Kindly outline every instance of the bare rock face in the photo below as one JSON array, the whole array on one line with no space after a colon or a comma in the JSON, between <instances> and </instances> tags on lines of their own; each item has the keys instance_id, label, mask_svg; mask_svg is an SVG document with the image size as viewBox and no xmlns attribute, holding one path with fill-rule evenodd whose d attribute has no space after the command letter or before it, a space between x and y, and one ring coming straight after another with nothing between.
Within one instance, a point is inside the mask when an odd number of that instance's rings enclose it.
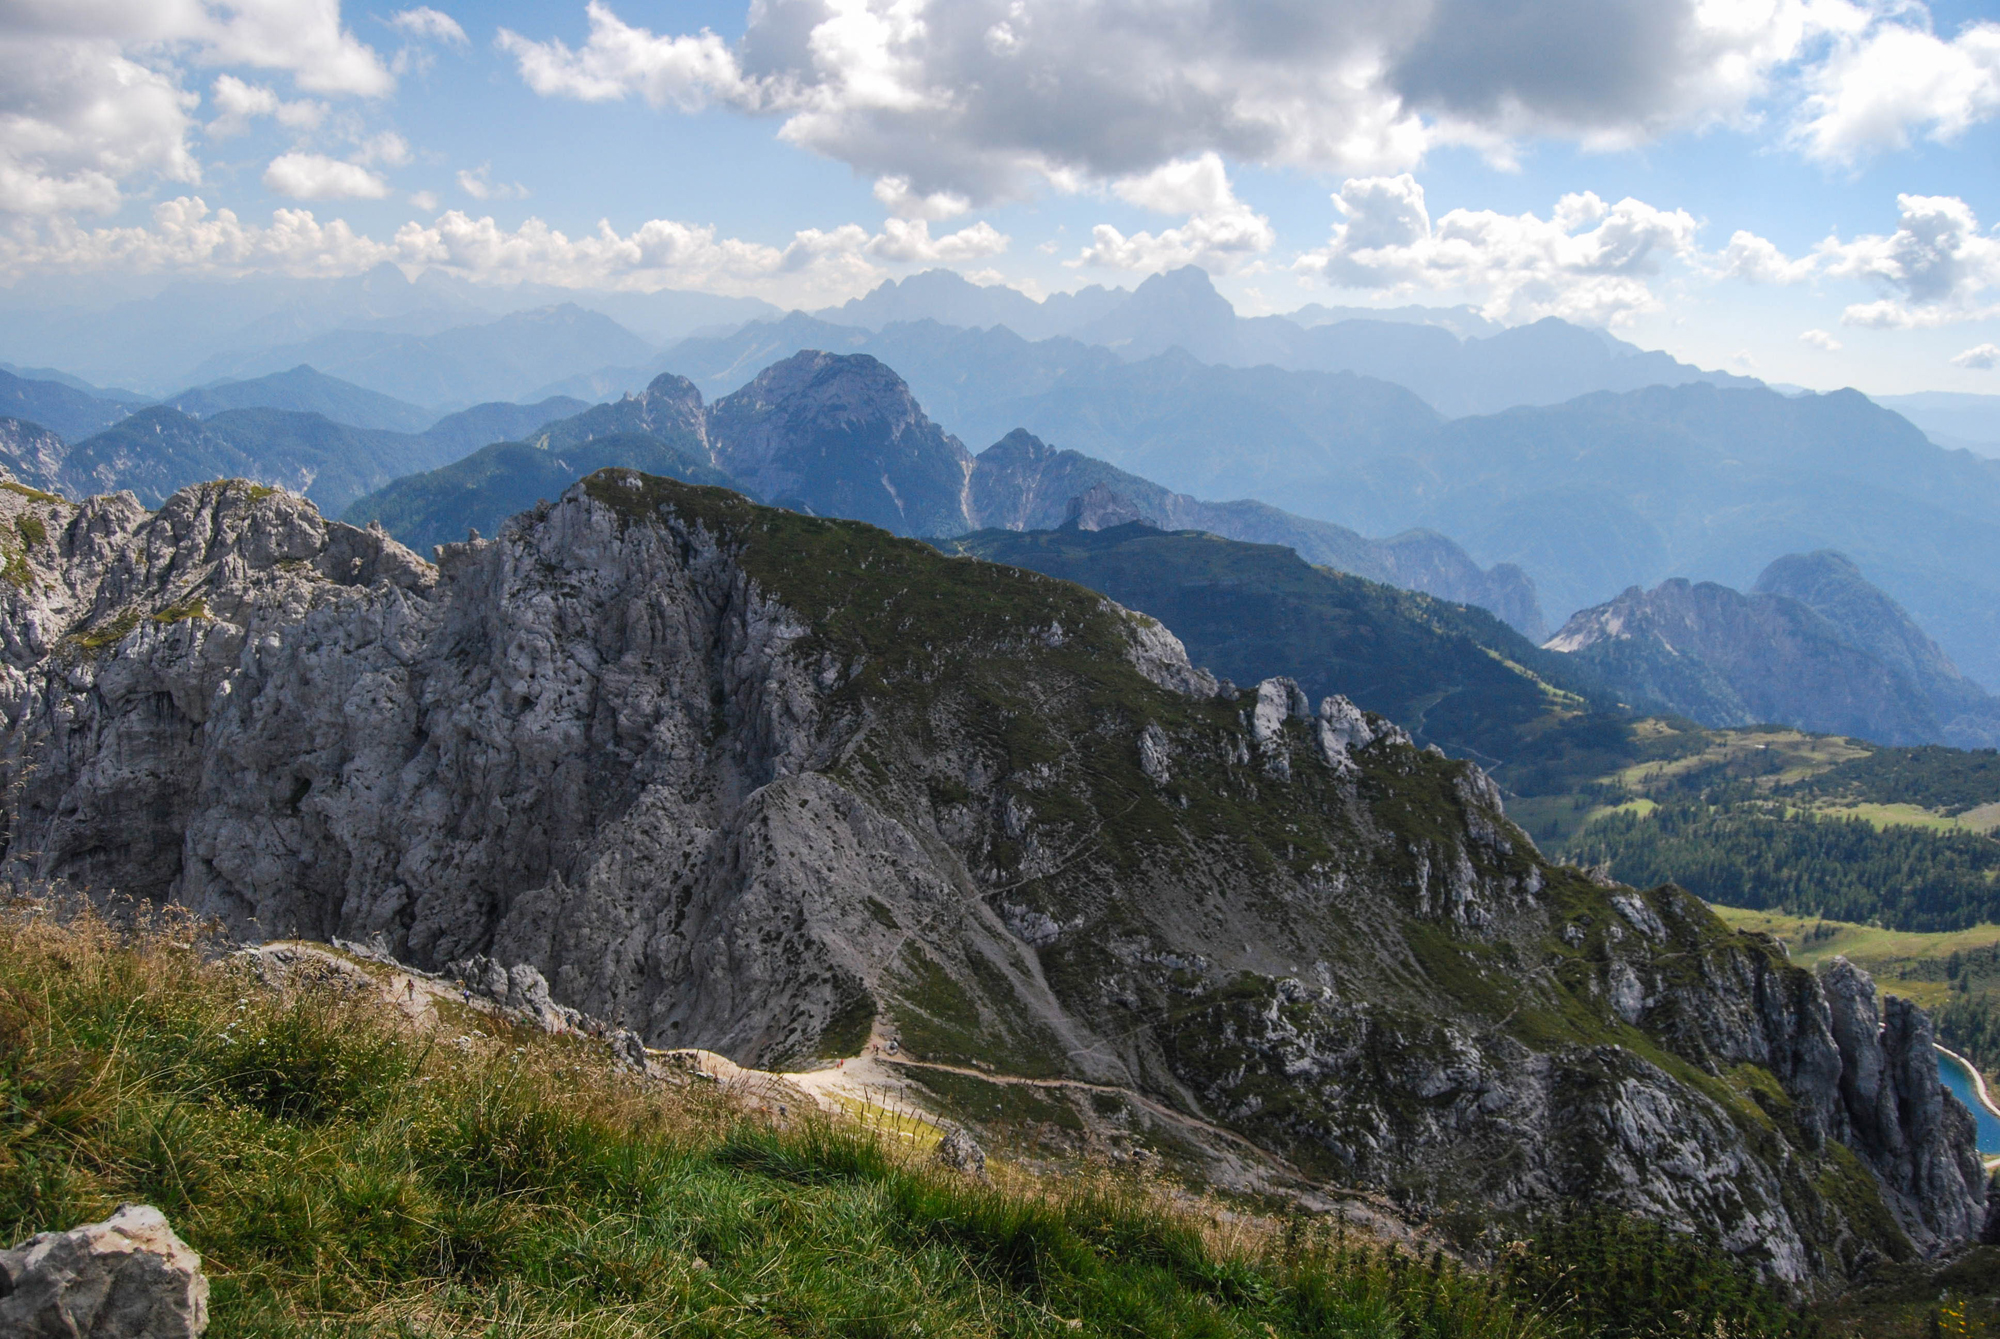
<instances>
[{"instance_id":1,"label":"bare rock face","mask_svg":"<svg viewBox=\"0 0 2000 1339\"><path fill-rule=\"evenodd\" d=\"M25 855L81 884L162 901L175 886L203 757L202 729L231 690L246 655L253 659L282 628L327 605L348 607L372 587L385 598L365 617L394 624L435 584L434 570L382 533L328 522L303 498L236 480L183 490L152 514L126 493L71 503L21 490L0 490L0 710L16 741L34 738L42 751L38 764L15 774L20 793L7 816L10 855Z\"/></svg>"},{"instance_id":2,"label":"bare rock face","mask_svg":"<svg viewBox=\"0 0 2000 1339\"><path fill-rule=\"evenodd\" d=\"M445 547L435 572L377 535L324 523L298 500L220 485L184 492L153 516L115 497L68 507L0 491L0 541L13 524L28 582L0 586L0 665L11 752L0 758L16 867L94 888L173 897L244 936L366 941L545 1021L579 1010L658 1049L698 1047L765 1067L854 1052L885 1036L920 1058L1128 1086L1343 1181L1377 1187L1409 1204L1510 1214L1586 1200L1700 1229L1784 1280L1807 1281L1966 1239L1984 1215L1969 1125L1924 1065L1926 1024L1849 974L1819 980L1671 887L1639 893L1548 864L1503 814L1491 780L1337 698L1313 705L1286 679L1238 695L1195 668L1167 629L1061 580L943 555L869 527L754 507L729 493L605 470L483 541Z\"/></svg>"},{"instance_id":3,"label":"bare rock face","mask_svg":"<svg viewBox=\"0 0 2000 1339\"><path fill-rule=\"evenodd\" d=\"M1973 1116L1938 1080L1934 1030L1928 1017L1910 1001L1895 996L1879 999L1868 973L1838 957L1820 973L1828 1004L1832 1033L1841 1055L1841 1127L1833 1132L1875 1168L1890 1199L1922 1246L1964 1241L1983 1229L1982 1206L1976 1197L1985 1179L1981 1162L1972 1149Z\"/></svg>"},{"instance_id":4,"label":"bare rock face","mask_svg":"<svg viewBox=\"0 0 2000 1339\"><path fill-rule=\"evenodd\" d=\"M126 1204L106 1221L63 1232L42 1233L10 1250L0 1251L0 1333L19 1339L193 1339L207 1328L208 1284L198 1255L176 1236L160 1211L150 1206Z\"/></svg>"}]
</instances>

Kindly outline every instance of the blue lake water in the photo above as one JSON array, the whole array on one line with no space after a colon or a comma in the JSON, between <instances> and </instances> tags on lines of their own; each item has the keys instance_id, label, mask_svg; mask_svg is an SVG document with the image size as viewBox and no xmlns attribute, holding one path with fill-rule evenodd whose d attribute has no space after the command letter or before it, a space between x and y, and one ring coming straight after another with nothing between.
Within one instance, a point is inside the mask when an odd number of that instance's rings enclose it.
<instances>
[{"instance_id":1,"label":"blue lake water","mask_svg":"<svg viewBox=\"0 0 2000 1339\"><path fill-rule=\"evenodd\" d=\"M1978 1123L1977 1147L1982 1154L2000 1153L2000 1121L1980 1103L1971 1073L1954 1059L1939 1051L1938 1062L1940 1076L1945 1086L1971 1110Z\"/></svg>"}]
</instances>

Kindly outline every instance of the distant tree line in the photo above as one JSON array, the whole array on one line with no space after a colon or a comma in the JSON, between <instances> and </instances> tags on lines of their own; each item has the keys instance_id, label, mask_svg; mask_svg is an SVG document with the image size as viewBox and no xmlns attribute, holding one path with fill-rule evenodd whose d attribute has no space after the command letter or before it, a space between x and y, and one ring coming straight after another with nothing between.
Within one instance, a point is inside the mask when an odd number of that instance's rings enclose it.
<instances>
[{"instance_id":1,"label":"distant tree line","mask_svg":"<svg viewBox=\"0 0 2000 1339\"><path fill-rule=\"evenodd\" d=\"M1630 811L1607 815L1580 832L1566 854L1581 863L1605 866L1616 879L1642 888L1672 881L1705 900L1726 905L1927 932L1956 930L2000 919L2000 841L1971 832L1943 832L1898 824L1879 829L1864 820L1790 812L1764 803L1676 801L1643 816Z\"/></svg>"},{"instance_id":2,"label":"distant tree line","mask_svg":"<svg viewBox=\"0 0 2000 1339\"><path fill-rule=\"evenodd\" d=\"M2000 799L2000 749L1961 750L1935 745L1904 748L1880 748L1863 757L1849 760L1787 789L1788 793L1871 803L1906 803L1952 815Z\"/></svg>"}]
</instances>

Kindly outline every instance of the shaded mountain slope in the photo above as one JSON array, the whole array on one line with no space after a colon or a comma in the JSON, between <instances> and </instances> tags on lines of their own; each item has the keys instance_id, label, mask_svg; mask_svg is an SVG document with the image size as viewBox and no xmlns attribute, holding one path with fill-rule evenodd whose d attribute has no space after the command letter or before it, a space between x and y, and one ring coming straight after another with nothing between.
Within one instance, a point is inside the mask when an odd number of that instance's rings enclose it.
<instances>
[{"instance_id":1,"label":"shaded mountain slope","mask_svg":"<svg viewBox=\"0 0 2000 1339\"><path fill-rule=\"evenodd\" d=\"M1495 767L1518 758L1526 740L1590 710L1586 681L1488 613L1309 565L1291 549L1129 523L1095 531L1074 527L1032 532L985 531L951 542L948 549L1074 581L1161 620L1182 640L1194 662L1235 680L1253 682L1276 674L1295 679L1310 697L1338 693L1405 726L1422 743L1436 743Z\"/></svg>"},{"instance_id":2,"label":"shaded mountain slope","mask_svg":"<svg viewBox=\"0 0 2000 1339\"><path fill-rule=\"evenodd\" d=\"M707 419L715 463L762 498L780 506L872 522L900 534L933 535L959 533L965 526L964 494L971 458L961 443L931 422L901 377L871 356L839 357L811 350L766 368L745 388L715 403Z\"/></svg>"},{"instance_id":3,"label":"shaded mountain slope","mask_svg":"<svg viewBox=\"0 0 2000 1339\"><path fill-rule=\"evenodd\" d=\"M586 401L554 396L529 405L503 401L485 403L439 418L420 434L444 459L453 459L494 443L520 440L549 423L573 416L590 407Z\"/></svg>"},{"instance_id":4,"label":"shaded mountain slope","mask_svg":"<svg viewBox=\"0 0 2000 1339\"><path fill-rule=\"evenodd\" d=\"M332 510L397 477L442 463L452 448L439 449L422 437L350 427L317 414L265 409L230 409L202 421L169 407L157 406L138 411L115 426L66 450L53 485L72 496L129 489L147 506L157 506L174 492L194 482L227 477L243 477L299 490Z\"/></svg>"},{"instance_id":5,"label":"shaded mountain slope","mask_svg":"<svg viewBox=\"0 0 2000 1339\"><path fill-rule=\"evenodd\" d=\"M437 470L406 477L351 504L341 516L346 523L359 526L377 523L416 552L428 554L438 545L464 540L471 531L493 532L505 518L559 496L582 476L613 466L640 469L654 475L695 483L735 487L734 482L700 455L691 454L649 433L630 433L595 437L570 445L550 448L517 442L497 442Z\"/></svg>"},{"instance_id":6,"label":"shaded mountain slope","mask_svg":"<svg viewBox=\"0 0 2000 1339\"><path fill-rule=\"evenodd\" d=\"M1845 556L1824 551L1774 561L1748 596L1717 584L1670 580L1649 592L1633 588L1611 602L1575 614L1547 646L1575 656L1596 678L1624 693L1652 700L1709 727L1775 723L1895 745L1940 742L1975 748L2000 743L2000 703L1964 677L1896 603L1866 581Z\"/></svg>"},{"instance_id":7,"label":"shaded mountain slope","mask_svg":"<svg viewBox=\"0 0 2000 1339\"><path fill-rule=\"evenodd\" d=\"M0 418L0 468L21 485L52 492L61 492L60 471L68 448L58 435L35 423L12 418Z\"/></svg>"},{"instance_id":8,"label":"shaded mountain slope","mask_svg":"<svg viewBox=\"0 0 2000 1339\"><path fill-rule=\"evenodd\" d=\"M1920 692L1948 738L1959 720L1977 743L1958 741L1962 746L1979 747L2000 743L2000 702L1964 676L1950 658L1891 597L1867 581L1857 566L1844 555L1829 550L1778 558L1758 577L1753 593L1791 597L1828 619L1845 642L1873 657Z\"/></svg>"},{"instance_id":9,"label":"shaded mountain slope","mask_svg":"<svg viewBox=\"0 0 2000 1339\"><path fill-rule=\"evenodd\" d=\"M121 420L131 412L130 405L101 398L59 382L26 378L0 370L0 415L37 424L71 442L91 435Z\"/></svg>"},{"instance_id":10,"label":"shaded mountain slope","mask_svg":"<svg viewBox=\"0 0 2000 1339\"><path fill-rule=\"evenodd\" d=\"M853 1054L873 1036L931 1060L1118 1083L1407 1205L1507 1217L1570 1201L1601 1203L1693 1229L1786 1281L1842 1275L1868 1260L1944 1250L1978 1230L1984 1187L1967 1116L1938 1085L1927 1019L1843 965L1816 979L1674 890L1608 889L1536 855L1477 768L1420 749L1336 697L1314 706L1282 679L1224 698L1158 625L1071 583L938 552L871 527L756 507L729 493L609 470L429 568L379 534L324 522L297 498L228 484L185 490L154 515L114 497L73 506L0 493L0 538L31 508L46 537L17 553L32 580L0 586L7 713L19 744L0 764L11 860L79 887L174 898L242 933L374 938L420 966L485 957L537 967L560 1001L672 1044L707 1046L747 1060Z\"/></svg>"},{"instance_id":11,"label":"shaded mountain slope","mask_svg":"<svg viewBox=\"0 0 2000 1339\"><path fill-rule=\"evenodd\" d=\"M978 455L972 472L969 511L977 527L1017 530L1054 529L1070 517L1073 500L1095 488L1107 488L1133 505L1139 515L1166 529L1200 529L1226 538L1289 547L1310 564L1329 566L1373 580L1488 609L1533 641L1547 635L1533 583L1516 567L1504 564L1484 572L1456 545L1437 532L1414 530L1382 540L1370 539L1342 526L1289 513L1258 501L1208 502L1178 493L1076 451L1054 449L1023 430L1016 430Z\"/></svg>"}]
</instances>

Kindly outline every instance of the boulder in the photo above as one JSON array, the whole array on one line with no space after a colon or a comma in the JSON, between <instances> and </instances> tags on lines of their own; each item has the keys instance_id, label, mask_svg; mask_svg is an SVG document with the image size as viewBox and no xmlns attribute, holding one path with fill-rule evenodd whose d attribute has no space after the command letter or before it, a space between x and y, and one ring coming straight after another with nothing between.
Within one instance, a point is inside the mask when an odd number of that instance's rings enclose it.
<instances>
[{"instance_id":1,"label":"boulder","mask_svg":"<svg viewBox=\"0 0 2000 1339\"><path fill-rule=\"evenodd\" d=\"M963 1128L953 1126L946 1131L933 1153L933 1160L936 1164L951 1170L978 1177L985 1176L986 1158L983 1149Z\"/></svg>"},{"instance_id":2,"label":"boulder","mask_svg":"<svg viewBox=\"0 0 2000 1339\"><path fill-rule=\"evenodd\" d=\"M160 1211L152 1206L125 1204L107 1220L62 1232L43 1233L0 1255L0 1333L16 1339L191 1339L206 1330L208 1287L198 1255L176 1236Z\"/></svg>"}]
</instances>

